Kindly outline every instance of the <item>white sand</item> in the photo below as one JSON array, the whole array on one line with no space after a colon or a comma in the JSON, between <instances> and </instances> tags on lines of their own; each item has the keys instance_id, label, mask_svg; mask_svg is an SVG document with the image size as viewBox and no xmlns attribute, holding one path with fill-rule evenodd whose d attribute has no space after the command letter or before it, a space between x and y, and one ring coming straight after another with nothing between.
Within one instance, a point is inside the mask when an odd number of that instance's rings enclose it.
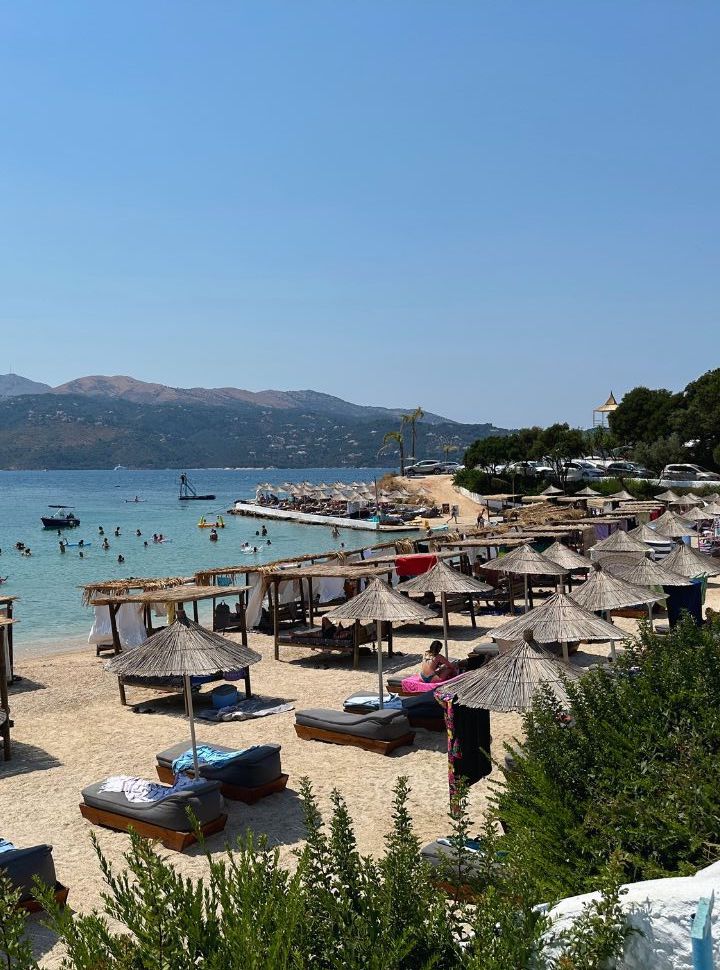
<instances>
[{"instance_id":1,"label":"white sand","mask_svg":"<svg viewBox=\"0 0 720 970\"><path fill-rule=\"evenodd\" d=\"M91 827L79 814L80 789L115 772L154 778L155 752L189 736L181 705L142 714L120 706L115 678L103 671L103 663L89 646L83 653L49 655L21 664L17 672L25 679L11 689L11 705L15 723L12 761L0 764L0 834L20 846L46 842L53 845L58 878L70 888L70 904L84 912L100 904L101 878L89 838ZM218 852L248 827L267 836L288 863L303 838L298 790L300 777L309 776L323 810L328 810L330 790L336 786L345 796L356 825L360 851L381 854L391 807L391 788L400 773L409 776L412 787L411 808L420 840L428 841L447 833L447 767L444 735L417 730L415 746L386 757L351 747L303 741L295 736L292 712L241 723L199 723L199 739L240 747L268 740L282 744L282 768L291 775L287 791L260 801L252 807L236 802L227 802L228 822L224 835L213 837L208 846ZM340 709L345 698L358 689L377 689L373 657L364 658L362 671L353 672L346 658L324 656L284 646L281 662L274 662L271 637L252 635L249 642L263 654L263 661L252 668L254 692L284 698L299 708L323 706ZM441 629L440 621L432 621L425 636L396 635L395 649L404 653L390 661L391 668L417 671L421 653ZM453 616L451 656L463 657L484 631L503 622L505 617L480 617L477 630L470 629L468 617ZM520 715L492 715L493 756L503 758L503 742L519 735ZM59 949L34 916L29 921L30 932L48 967L59 966ZM128 845L128 836L95 827L102 849L110 860L119 864ZM199 877L206 869L206 861L195 848L185 854L167 853L181 872ZM486 779L471 788L470 806L474 819L481 819L489 787ZM575 662L588 663L608 654L607 643L578 652ZM129 687L128 699L131 704L161 696ZM720 609L718 585L710 588L708 603ZM627 630L635 629L635 620L619 620Z\"/></svg>"}]
</instances>

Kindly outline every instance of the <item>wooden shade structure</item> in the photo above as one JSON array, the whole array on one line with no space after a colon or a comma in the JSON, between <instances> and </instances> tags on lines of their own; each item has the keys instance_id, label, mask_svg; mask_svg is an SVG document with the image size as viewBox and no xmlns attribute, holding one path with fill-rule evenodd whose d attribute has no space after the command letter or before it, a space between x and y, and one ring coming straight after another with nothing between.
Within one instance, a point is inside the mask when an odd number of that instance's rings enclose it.
<instances>
[{"instance_id":1,"label":"wooden shade structure","mask_svg":"<svg viewBox=\"0 0 720 970\"><path fill-rule=\"evenodd\" d=\"M448 659L448 621L447 594L482 594L492 591L493 587L488 584L455 570L442 561L438 561L431 569L401 586L404 592L412 594L422 594L429 593L440 595L442 608L444 651Z\"/></svg>"},{"instance_id":2,"label":"wooden shade structure","mask_svg":"<svg viewBox=\"0 0 720 970\"><path fill-rule=\"evenodd\" d=\"M625 634L593 613L580 606L568 595L561 593L555 593L547 599L543 605L494 629L491 634L493 639L510 640L520 640L528 629L532 631L534 639L540 643L562 643L563 655L567 661L567 643L574 641L601 642L611 642L624 639Z\"/></svg>"},{"instance_id":3,"label":"wooden shade structure","mask_svg":"<svg viewBox=\"0 0 720 970\"><path fill-rule=\"evenodd\" d=\"M682 576L692 579L702 575L709 576L715 576L720 575L720 562L692 548L683 542L680 542L673 551L661 561L662 567Z\"/></svg>"},{"instance_id":4,"label":"wooden shade structure","mask_svg":"<svg viewBox=\"0 0 720 970\"><path fill-rule=\"evenodd\" d=\"M105 669L120 676L131 676L137 678L182 677L184 682L196 779L199 774L190 678L194 676L210 676L219 672L245 668L261 660L261 655L248 647L234 642L211 631L188 619L181 609L173 623L150 637L142 644L117 656L107 663Z\"/></svg>"},{"instance_id":5,"label":"wooden shade structure","mask_svg":"<svg viewBox=\"0 0 720 970\"><path fill-rule=\"evenodd\" d=\"M535 641L532 629L526 629L521 641L505 654L491 660L480 669L469 673L453 683L440 687L434 692L436 697L442 700L451 700L460 705L472 709L483 709L501 713L527 710L541 685L548 685L562 703L567 703L566 681L576 679L580 676L580 671L571 665L561 661Z\"/></svg>"},{"instance_id":6,"label":"wooden shade structure","mask_svg":"<svg viewBox=\"0 0 720 970\"><path fill-rule=\"evenodd\" d=\"M640 553L644 555L648 554L649 550L648 546L640 540L631 536L622 529L618 529L606 538L595 544L592 548L593 553L600 553L604 554L611 553Z\"/></svg>"},{"instance_id":7,"label":"wooden shade structure","mask_svg":"<svg viewBox=\"0 0 720 970\"><path fill-rule=\"evenodd\" d=\"M503 572L514 575L520 575L524 576L525 610L526 614L529 610L528 595L528 576L533 575L556 577L565 576L569 570L553 561L535 550L531 546L524 544L507 554L480 565L481 569Z\"/></svg>"},{"instance_id":8,"label":"wooden shade structure","mask_svg":"<svg viewBox=\"0 0 720 970\"><path fill-rule=\"evenodd\" d=\"M418 622L434 618L436 614L397 592L379 578L374 578L363 592L335 608L325 615L332 620L375 621L377 625L377 652L380 708L383 708L383 676L381 626L382 622L395 623Z\"/></svg>"}]
</instances>

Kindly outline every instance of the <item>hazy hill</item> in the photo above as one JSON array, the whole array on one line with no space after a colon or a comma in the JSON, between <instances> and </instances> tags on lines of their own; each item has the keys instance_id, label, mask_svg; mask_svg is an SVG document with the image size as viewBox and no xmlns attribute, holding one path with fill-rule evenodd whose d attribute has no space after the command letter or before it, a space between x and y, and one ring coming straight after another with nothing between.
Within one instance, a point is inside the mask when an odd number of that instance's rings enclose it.
<instances>
[{"instance_id":1,"label":"hazy hill","mask_svg":"<svg viewBox=\"0 0 720 970\"><path fill-rule=\"evenodd\" d=\"M391 450L378 457L385 432L398 429L401 409L359 406L316 391L276 391L252 392L234 388L174 388L123 377L83 377L55 389L28 380L25 384L42 389L40 393L0 393L0 468L98 468L121 464L130 467L267 466L286 467L385 465L398 461ZM476 439L504 432L490 424L464 424L429 414L417 424L417 457L441 457L443 444L455 444L457 457ZM9 375L16 382L6 386L22 388L24 379Z\"/></svg>"},{"instance_id":2,"label":"hazy hill","mask_svg":"<svg viewBox=\"0 0 720 970\"><path fill-rule=\"evenodd\" d=\"M10 373L11 374L0 375L0 398L9 397L27 394L40 394L48 392L52 390L49 385L33 381L24 377Z\"/></svg>"}]
</instances>

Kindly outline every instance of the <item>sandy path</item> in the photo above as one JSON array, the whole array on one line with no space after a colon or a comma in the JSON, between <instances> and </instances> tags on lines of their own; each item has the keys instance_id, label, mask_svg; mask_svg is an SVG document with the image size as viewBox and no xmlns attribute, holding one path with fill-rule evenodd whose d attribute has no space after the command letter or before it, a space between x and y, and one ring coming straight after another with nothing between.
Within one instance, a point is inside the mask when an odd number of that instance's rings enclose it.
<instances>
[{"instance_id":1,"label":"sandy path","mask_svg":"<svg viewBox=\"0 0 720 970\"><path fill-rule=\"evenodd\" d=\"M422 490L431 494L438 505L445 503L458 506L459 514L459 523L463 525L475 525L478 513L486 510L455 490L453 486L453 475L429 475L422 477L398 477L394 480L408 491L418 492Z\"/></svg>"},{"instance_id":2,"label":"sandy path","mask_svg":"<svg viewBox=\"0 0 720 970\"><path fill-rule=\"evenodd\" d=\"M53 844L58 876L70 889L70 904L83 911L99 905L102 883L89 838L91 827L78 813L81 788L114 772L154 777L155 752L188 735L181 705L156 704L156 713L136 713L119 705L116 682L89 649L81 653L49 656L24 663L17 672L25 679L12 688L11 701L15 723L12 762L0 764L0 816L3 820L1 835L20 846L46 842ZM267 836L289 864L303 836L297 791L301 776L309 777L325 811L333 786L343 792L356 823L359 847L362 852L382 853L391 805L391 788L400 773L409 776L412 787L411 808L419 837L424 843L448 832L445 736L418 729L415 746L386 757L354 748L303 741L295 737L293 713L241 723L199 725L199 739L241 747L270 740L282 744L283 769L291 775L288 790L249 807L237 802L227 802L229 819L225 833L210 840L211 851L218 851L248 827ZM263 654L263 661L253 668L254 692L284 698L299 707L341 707L343 699L355 690L376 688L373 657L363 658L363 669L355 673L344 658L322 657L283 647L281 662L273 661L271 638L253 634L251 644ZM391 668L414 671L429 640L440 634L440 621L431 621L424 635L398 636ZM505 621L502 616L482 616L474 632L465 616L452 615L451 656L463 657L483 632ZM502 758L504 742L518 736L522 724L518 715L492 715L493 756ZM59 967L59 948L34 916L28 922L30 933L47 967ZM111 861L121 863L128 836L95 827L100 844ZM170 853L173 862L185 875L200 876L206 869L206 861L196 849L183 855ZM488 791L487 778L471 788L470 809L476 821L482 817ZM580 652L576 660L588 664L609 653L606 643ZM128 699L133 704L159 695L129 688ZM720 595L716 584L710 588L708 603L720 609ZM635 621L619 620L630 631Z\"/></svg>"}]
</instances>

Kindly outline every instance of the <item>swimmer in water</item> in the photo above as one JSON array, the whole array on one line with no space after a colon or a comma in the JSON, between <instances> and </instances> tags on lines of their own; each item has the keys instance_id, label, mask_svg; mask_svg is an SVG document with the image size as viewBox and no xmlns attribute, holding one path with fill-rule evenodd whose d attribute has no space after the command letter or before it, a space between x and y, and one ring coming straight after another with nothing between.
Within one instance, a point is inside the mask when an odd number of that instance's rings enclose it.
<instances>
[{"instance_id":1,"label":"swimmer in water","mask_svg":"<svg viewBox=\"0 0 720 970\"><path fill-rule=\"evenodd\" d=\"M103 540L102 546L103 550L109 550L110 546L109 542L108 541L106 536Z\"/></svg>"},{"instance_id":2,"label":"swimmer in water","mask_svg":"<svg viewBox=\"0 0 720 970\"><path fill-rule=\"evenodd\" d=\"M82 550L80 550L79 553L79 558L84 558L84 554Z\"/></svg>"},{"instance_id":3,"label":"swimmer in water","mask_svg":"<svg viewBox=\"0 0 720 970\"><path fill-rule=\"evenodd\" d=\"M136 535L137 537L141 537L142 535L141 530L137 529L136 531Z\"/></svg>"},{"instance_id":4,"label":"swimmer in water","mask_svg":"<svg viewBox=\"0 0 720 970\"><path fill-rule=\"evenodd\" d=\"M121 553L118 557L117 562L118 560L118 564L122 564L125 562L124 555L123 557Z\"/></svg>"}]
</instances>

